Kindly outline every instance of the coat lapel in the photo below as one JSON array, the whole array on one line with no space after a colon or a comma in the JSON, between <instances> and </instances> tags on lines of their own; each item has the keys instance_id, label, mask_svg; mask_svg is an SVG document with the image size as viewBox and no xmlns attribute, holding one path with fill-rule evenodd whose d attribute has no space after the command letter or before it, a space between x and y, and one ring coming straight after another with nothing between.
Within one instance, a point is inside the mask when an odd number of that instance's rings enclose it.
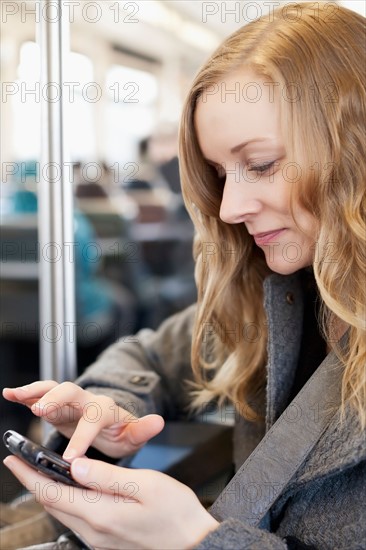
<instances>
[{"instance_id":1,"label":"coat lapel","mask_svg":"<svg viewBox=\"0 0 366 550\"><path fill-rule=\"evenodd\" d=\"M314 448L298 471L294 479L288 488L301 486L315 478L319 479L324 477L333 475L345 470L366 459L366 436L365 431L361 430L360 424L356 410L347 405L345 417L341 423L340 412L333 417L328 427L317 443Z\"/></svg>"}]
</instances>

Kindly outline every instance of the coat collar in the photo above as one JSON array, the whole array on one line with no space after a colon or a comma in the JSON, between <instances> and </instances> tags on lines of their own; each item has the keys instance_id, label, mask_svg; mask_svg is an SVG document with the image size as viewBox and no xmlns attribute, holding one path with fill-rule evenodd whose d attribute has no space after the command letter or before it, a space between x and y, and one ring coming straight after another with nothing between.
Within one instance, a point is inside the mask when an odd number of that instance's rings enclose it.
<instances>
[{"instance_id":1,"label":"coat collar","mask_svg":"<svg viewBox=\"0 0 366 550\"><path fill-rule=\"evenodd\" d=\"M270 428L284 410L292 387L298 361L301 342L303 313L303 292L299 272L289 275L270 274L264 281L264 304L267 315L268 332L267 355L268 359L267 368L266 431Z\"/></svg>"},{"instance_id":2,"label":"coat collar","mask_svg":"<svg viewBox=\"0 0 366 550\"><path fill-rule=\"evenodd\" d=\"M280 416L285 408L291 391L297 365L301 342L303 311L303 297L300 277L298 273L285 276L274 273L264 279L264 305L267 317L268 334L267 353L268 360L266 369L267 375L266 387L262 389L251 403L255 402L255 409L261 417L265 417L265 421L254 423L240 416L235 427L234 461L237 470L258 444L265 434Z\"/></svg>"}]
</instances>

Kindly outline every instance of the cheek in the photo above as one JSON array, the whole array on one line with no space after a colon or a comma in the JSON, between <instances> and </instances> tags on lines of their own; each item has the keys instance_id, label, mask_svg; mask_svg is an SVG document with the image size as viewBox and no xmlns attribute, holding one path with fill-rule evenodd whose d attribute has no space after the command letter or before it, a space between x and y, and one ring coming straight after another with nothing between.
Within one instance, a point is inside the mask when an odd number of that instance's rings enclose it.
<instances>
[{"instance_id":1,"label":"cheek","mask_svg":"<svg viewBox=\"0 0 366 550\"><path fill-rule=\"evenodd\" d=\"M287 216L292 219L290 207L290 197L291 185L282 179L282 175L277 176L276 174L273 181L268 188L267 199L268 202L273 209ZM296 208L295 213L296 215Z\"/></svg>"},{"instance_id":2,"label":"cheek","mask_svg":"<svg viewBox=\"0 0 366 550\"><path fill-rule=\"evenodd\" d=\"M300 211L298 215L295 213L297 222L300 228L299 232L303 233L303 238L308 242L315 242L317 238L318 230L318 224L316 219L312 215L305 211Z\"/></svg>"},{"instance_id":3,"label":"cheek","mask_svg":"<svg viewBox=\"0 0 366 550\"><path fill-rule=\"evenodd\" d=\"M291 225L296 232L303 233L303 238L306 240L310 240L315 241L319 230L319 224L317 219L309 212L297 203L295 196L292 202L293 207L291 212L291 197L296 191L295 185L299 185L299 182L291 183L287 177L285 167L278 173L278 179L275 180L271 196L273 199L273 204L276 209L287 215L292 222ZM295 168L291 168L291 170L296 170L296 166ZM284 178L284 174L286 175L287 180Z\"/></svg>"}]
</instances>

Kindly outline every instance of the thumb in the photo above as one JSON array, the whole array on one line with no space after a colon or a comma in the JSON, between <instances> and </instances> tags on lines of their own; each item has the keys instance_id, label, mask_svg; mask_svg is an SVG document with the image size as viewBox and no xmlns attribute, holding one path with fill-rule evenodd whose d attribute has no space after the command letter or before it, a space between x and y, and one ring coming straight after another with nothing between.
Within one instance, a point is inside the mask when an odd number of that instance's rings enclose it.
<instances>
[{"instance_id":1,"label":"thumb","mask_svg":"<svg viewBox=\"0 0 366 550\"><path fill-rule=\"evenodd\" d=\"M119 466L113 465L97 460L85 458L76 458L71 465L71 473L74 480L92 490L113 495L115 501L120 498L124 502L142 502L142 495L140 489L149 471L145 471L125 468Z\"/></svg>"},{"instance_id":2,"label":"thumb","mask_svg":"<svg viewBox=\"0 0 366 550\"><path fill-rule=\"evenodd\" d=\"M136 421L129 423L126 427L123 433L126 443L131 446L131 451L141 446L162 431L164 427L164 419L159 415L155 414L152 414L136 419Z\"/></svg>"}]
</instances>

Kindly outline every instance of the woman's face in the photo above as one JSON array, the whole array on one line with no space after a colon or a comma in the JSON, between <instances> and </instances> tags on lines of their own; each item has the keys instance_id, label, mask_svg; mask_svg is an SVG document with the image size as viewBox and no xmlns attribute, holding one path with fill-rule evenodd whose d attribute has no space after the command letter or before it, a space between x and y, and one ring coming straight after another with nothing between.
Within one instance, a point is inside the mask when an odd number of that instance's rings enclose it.
<instances>
[{"instance_id":1,"label":"woman's face","mask_svg":"<svg viewBox=\"0 0 366 550\"><path fill-rule=\"evenodd\" d=\"M317 231L317 223L315 218L299 206L295 208L295 215L301 231L297 227L290 213L290 193L293 185L300 185L300 167L287 158L281 133L278 94L278 86L246 69L234 73L202 95L198 101L195 117L196 132L201 150L208 163L213 165L225 181L220 209L220 220L230 224L244 224L256 243L263 251L270 269L281 274L289 274L312 264Z\"/></svg>"}]
</instances>

